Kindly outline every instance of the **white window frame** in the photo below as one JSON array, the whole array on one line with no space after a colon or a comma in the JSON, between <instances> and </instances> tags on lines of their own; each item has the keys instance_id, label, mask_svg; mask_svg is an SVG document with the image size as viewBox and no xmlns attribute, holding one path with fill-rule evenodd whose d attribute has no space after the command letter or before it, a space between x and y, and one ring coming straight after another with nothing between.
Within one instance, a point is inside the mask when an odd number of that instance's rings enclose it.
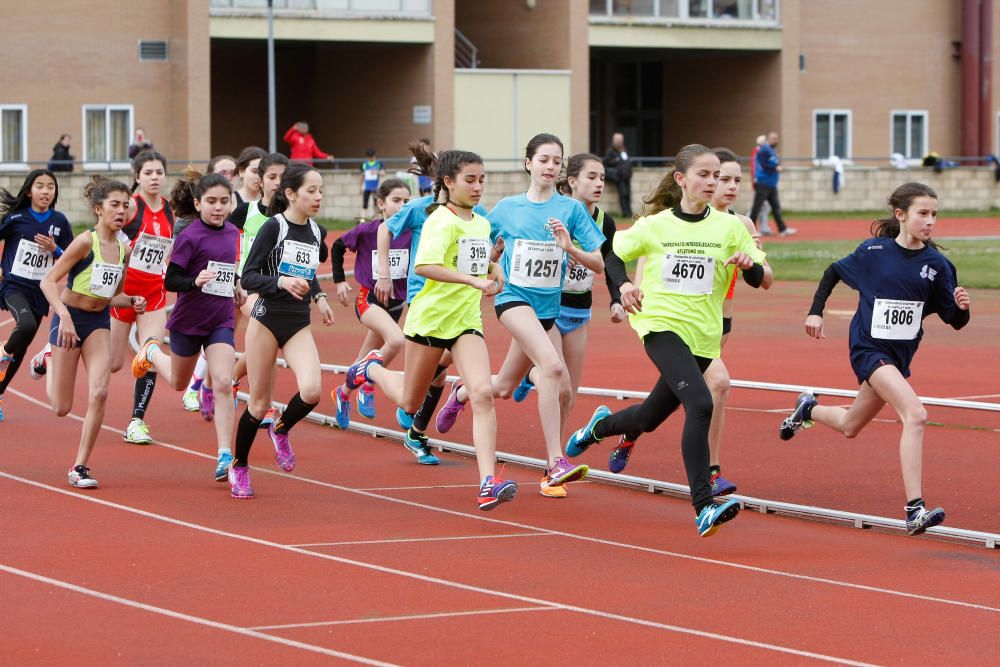
<instances>
[{"instance_id":1,"label":"white window frame","mask_svg":"<svg viewBox=\"0 0 1000 667\"><path fill-rule=\"evenodd\" d=\"M840 114L847 116L847 138L846 143L847 151L847 155L839 156L845 164L852 164L853 148L853 115L850 109L825 108L821 109L814 109L812 115L812 149L813 163L816 165L824 165L829 163L829 158L818 158L817 118L821 115L827 115L831 117L830 130L831 134L830 139L830 144L831 148L835 145L834 128L834 124L832 121L832 116Z\"/></svg>"},{"instance_id":2,"label":"white window frame","mask_svg":"<svg viewBox=\"0 0 1000 667\"><path fill-rule=\"evenodd\" d=\"M83 142L83 152L82 156L84 169L104 170L113 169L131 169L131 161L127 159L123 161L111 161L109 153L110 143L107 136L105 144L107 148L104 160L87 160L88 151L87 112L93 110L103 109L105 113L105 128L107 133L110 123L110 115L111 111L127 110L129 114L129 126L126 139L130 146L135 134L134 104L83 104L81 112L81 123Z\"/></svg>"},{"instance_id":3,"label":"white window frame","mask_svg":"<svg viewBox=\"0 0 1000 667\"><path fill-rule=\"evenodd\" d=\"M1000 111L998 111L996 115L996 121L995 128L997 133L996 136L996 155L1000 158Z\"/></svg>"},{"instance_id":4,"label":"white window frame","mask_svg":"<svg viewBox=\"0 0 1000 667\"><path fill-rule=\"evenodd\" d=\"M927 110L911 109L896 109L890 111L889 136L889 151L890 155L895 153L894 138L894 123L896 115L905 115L907 120L906 127L906 149L903 153L907 160L907 164L914 165L918 165L922 163L923 155L915 157L910 157L911 125L911 119L915 116L923 116L923 138L924 153L928 152L929 140L929 113Z\"/></svg>"},{"instance_id":5,"label":"white window frame","mask_svg":"<svg viewBox=\"0 0 1000 667\"><path fill-rule=\"evenodd\" d=\"M27 147L28 132L28 106L25 104L0 104L0 111L11 110L16 110L21 112L22 123L21 132L21 139L22 153L18 162L0 162L0 171L26 171L29 167L27 159L28 145ZM0 130L0 157L3 153L2 138L2 130Z\"/></svg>"}]
</instances>

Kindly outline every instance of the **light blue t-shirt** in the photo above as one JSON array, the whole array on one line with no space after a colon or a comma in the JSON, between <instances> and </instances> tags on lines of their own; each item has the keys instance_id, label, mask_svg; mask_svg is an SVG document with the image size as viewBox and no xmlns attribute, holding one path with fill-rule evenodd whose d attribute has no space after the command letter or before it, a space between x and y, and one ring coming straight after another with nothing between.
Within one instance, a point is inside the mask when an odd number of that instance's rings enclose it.
<instances>
[{"instance_id":1,"label":"light blue t-shirt","mask_svg":"<svg viewBox=\"0 0 1000 667\"><path fill-rule=\"evenodd\" d=\"M408 305L424 286L426 279L413 271L413 261L416 257L423 226L428 216L425 209L432 204L434 200L433 194L408 201L395 215L386 220L387 227L395 238L406 230L412 231L410 254L410 264L408 275L406 301ZM486 216L486 209L478 204L472 209L475 213Z\"/></svg>"},{"instance_id":2,"label":"light blue t-shirt","mask_svg":"<svg viewBox=\"0 0 1000 667\"><path fill-rule=\"evenodd\" d=\"M562 221L571 236L584 251L591 252L600 248L605 238L582 203L572 198L555 193L547 202L539 203L531 202L524 194L503 198L487 216L492 226L491 240L496 243L498 238L504 238L504 251L500 261L506 278L505 288L495 298L495 305L516 301L525 302L534 309L539 319L555 318L559 316L562 285L567 265L566 253L554 247L554 237L546 228L549 217Z\"/></svg>"}]
</instances>

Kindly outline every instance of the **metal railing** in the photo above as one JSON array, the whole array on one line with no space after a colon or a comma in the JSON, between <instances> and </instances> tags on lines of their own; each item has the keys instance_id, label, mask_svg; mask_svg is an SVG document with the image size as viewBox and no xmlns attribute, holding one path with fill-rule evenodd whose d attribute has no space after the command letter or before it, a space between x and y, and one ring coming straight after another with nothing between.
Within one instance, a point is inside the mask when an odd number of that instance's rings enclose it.
<instances>
[{"instance_id":1,"label":"metal railing","mask_svg":"<svg viewBox=\"0 0 1000 667\"><path fill-rule=\"evenodd\" d=\"M368 15L387 14L409 16L431 16L431 0L273 0L274 10L279 13L292 12L312 12L325 15L348 14L363 14ZM269 0L210 0L210 10L214 15L218 9L228 14L228 10L266 12Z\"/></svg>"},{"instance_id":2,"label":"metal railing","mask_svg":"<svg viewBox=\"0 0 1000 667\"><path fill-rule=\"evenodd\" d=\"M638 19L662 20L666 22L685 22L736 26L757 24L776 25L780 19L780 0L590 0L590 18L627 21Z\"/></svg>"},{"instance_id":3,"label":"metal railing","mask_svg":"<svg viewBox=\"0 0 1000 667\"><path fill-rule=\"evenodd\" d=\"M478 49L472 41L457 28L455 28L455 68L473 69L478 67Z\"/></svg>"}]
</instances>

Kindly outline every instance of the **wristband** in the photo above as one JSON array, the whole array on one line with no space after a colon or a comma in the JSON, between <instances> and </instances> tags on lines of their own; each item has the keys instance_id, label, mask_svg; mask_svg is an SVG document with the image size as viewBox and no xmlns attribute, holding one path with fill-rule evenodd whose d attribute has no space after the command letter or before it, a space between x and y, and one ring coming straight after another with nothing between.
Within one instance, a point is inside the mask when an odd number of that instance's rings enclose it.
<instances>
[{"instance_id":1,"label":"wristband","mask_svg":"<svg viewBox=\"0 0 1000 667\"><path fill-rule=\"evenodd\" d=\"M58 258L61 257L64 251L62 247L58 246L57 245L55 249L53 252L54 257Z\"/></svg>"},{"instance_id":2,"label":"wristband","mask_svg":"<svg viewBox=\"0 0 1000 667\"><path fill-rule=\"evenodd\" d=\"M319 298L326 298L327 294L324 292L317 292L312 298L313 302L318 303Z\"/></svg>"}]
</instances>

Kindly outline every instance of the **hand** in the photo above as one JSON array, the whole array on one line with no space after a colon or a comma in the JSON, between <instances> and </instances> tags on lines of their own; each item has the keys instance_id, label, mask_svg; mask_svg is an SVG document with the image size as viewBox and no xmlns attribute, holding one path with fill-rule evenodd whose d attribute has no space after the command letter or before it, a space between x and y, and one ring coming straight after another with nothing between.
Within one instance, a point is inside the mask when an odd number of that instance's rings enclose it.
<instances>
[{"instance_id":1,"label":"hand","mask_svg":"<svg viewBox=\"0 0 1000 667\"><path fill-rule=\"evenodd\" d=\"M488 273L488 277L497 283L498 288L496 293L502 291L505 285L505 278L503 270L499 264L493 261L490 265L490 269Z\"/></svg>"},{"instance_id":2,"label":"hand","mask_svg":"<svg viewBox=\"0 0 1000 667\"><path fill-rule=\"evenodd\" d=\"M959 286L954 289L954 295L957 307L962 310L968 310L972 301L967 291L964 287Z\"/></svg>"},{"instance_id":3,"label":"hand","mask_svg":"<svg viewBox=\"0 0 1000 667\"><path fill-rule=\"evenodd\" d=\"M572 240L562 221L550 217L548 220L549 227L549 231L553 236L557 244L563 251L568 252L572 245Z\"/></svg>"},{"instance_id":4,"label":"hand","mask_svg":"<svg viewBox=\"0 0 1000 667\"><path fill-rule=\"evenodd\" d=\"M317 303L319 312L322 317L322 321L325 326L332 326L334 323L334 313L325 297L321 297Z\"/></svg>"},{"instance_id":5,"label":"hand","mask_svg":"<svg viewBox=\"0 0 1000 667\"><path fill-rule=\"evenodd\" d=\"M616 302L616 303L611 304L611 316L610 318L613 323L621 323L627 319L627 315L621 303Z\"/></svg>"},{"instance_id":6,"label":"hand","mask_svg":"<svg viewBox=\"0 0 1000 667\"><path fill-rule=\"evenodd\" d=\"M138 314L141 314L145 312L147 307L147 302L144 296L134 296L131 297L133 310Z\"/></svg>"},{"instance_id":7,"label":"hand","mask_svg":"<svg viewBox=\"0 0 1000 667\"><path fill-rule=\"evenodd\" d=\"M201 271L195 278L195 286L199 288L203 287L207 283L215 279L218 273L214 271L210 271L206 269Z\"/></svg>"},{"instance_id":8,"label":"hand","mask_svg":"<svg viewBox=\"0 0 1000 667\"><path fill-rule=\"evenodd\" d=\"M390 299L394 293L394 289L392 280L388 278L380 278L376 280L375 289L375 295L377 299L383 306L387 306Z\"/></svg>"},{"instance_id":9,"label":"hand","mask_svg":"<svg viewBox=\"0 0 1000 667\"><path fill-rule=\"evenodd\" d=\"M278 288L286 291L298 300L302 300L309 292L311 287L309 282L301 278L297 278L286 276L280 276L278 279Z\"/></svg>"},{"instance_id":10,"label":"hand","mask_svg":"<svg viewBox=\"0 0 1000 667\"><path fill-rule=\"evenodd\" d=\"M248 297L247 292L237 285L234 291L234 300L236 308L241 308L246 302Z\"/></svg>"},{"instance_id":11,"label":"hand","mask_svg":"<svg viewBox=\"0 0 1000 667\"><path fill-rule=\"evenodd\" d=\"M477 278L473 277L470 283L471 286L481 291L485 297L490 297L496 295L500 290L499 285L496 281L489 278Z\"/></svg>"},{"instance_id":12,"label":"hand","mask_svg":"<svg viewBox=\"0 0 1000 667\"><path fill-rule=\"evenodd\" d=\"M629 313L637 313L642 311L642 305L643 293L641 289L635 286L631 283L625 283L620 287L621 297L621 304L623 309Z\"/></svg>"},{"instance_id":13,"label":"hand","mask_svg":"<svg viewBox=\"0 0 1000 667\"><path fill-rule=\"evenodd\" d=\"M72 349L78 343L79 339L70 315L67 311L65 318L60 315L60 321L58 329L57 340L59 346L66 349Z\"/></svg>"},{"instance_id":14,"label":"hand","mask_svg":"<svg viewBox=\"0 0 1000 667\"><path fill-rule=\"evenodd\" d=\"M336 283L336 294L338 299L342 306L347 306L349 302L349 295L352 290L351 286L346 281L344 282Z\"/></svg>"},{"instance_id":15,"label":"hand","mask_svg":"<svg viewBox=\"0 0 1000 667\"><path fill-rule=\"evenodd\" d=\"M44 250L50 252L54 252L56 248L56 244L53 237L49 235L35 234L34 241Z\"/></svg>"},{"instance_id":16,"label":"hand","mask_svg":"<svg viewBox=\"0 0 1000 667\"><path fill-rule=\"evenodd\" d=\"M810 315L806 318L805 325L806 333L810 336L817 339L822 339L826 338L823 329L823 320L822 316L816 315Z\"/></svg>"},{"instance_id":17,"label":"hand","mask_svg":"<svg viewBox=\"0 0 1000 667\"><path fill-rule=\"evenodd\" d=\"M734 264L737 268L746 270L751 268L754 263L752 258L747 254L743 252L737 252L725 261L724 266Z\"/></svg>"}]
</instances>

